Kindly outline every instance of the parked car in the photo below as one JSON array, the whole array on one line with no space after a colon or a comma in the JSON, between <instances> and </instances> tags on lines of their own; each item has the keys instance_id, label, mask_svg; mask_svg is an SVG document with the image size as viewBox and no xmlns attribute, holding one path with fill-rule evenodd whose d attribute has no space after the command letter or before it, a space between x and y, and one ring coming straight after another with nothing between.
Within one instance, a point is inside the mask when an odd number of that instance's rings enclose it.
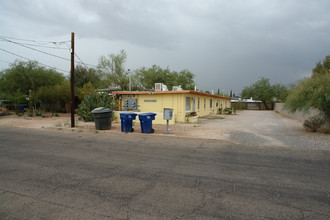
<instances>
[{"instance_id":1,"label":"parked car","mask_svg":"<svg viewBox=\"0 0 330 220\"><path fill-rule=\"evenodd\" d=\"M8 100L0 100L0 108L3 107L1 108L5 108L9 110L14 110L15 108L15 106L13 102Z\"/></svg>"}]
</instances>

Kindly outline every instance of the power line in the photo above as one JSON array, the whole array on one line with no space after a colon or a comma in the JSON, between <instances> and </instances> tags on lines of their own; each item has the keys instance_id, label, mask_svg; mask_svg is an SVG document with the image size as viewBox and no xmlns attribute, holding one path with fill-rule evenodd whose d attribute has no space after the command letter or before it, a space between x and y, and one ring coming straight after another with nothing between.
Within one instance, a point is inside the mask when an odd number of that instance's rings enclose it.
<instances>
[{"instance_id":1,"label":"power line","mask_svg":"<svg viewBox=\"0 0 330 220\"><path fill-rule=\"evenodd\" d=\"M4 62L5 63L10 64L12 63L2 60L0 60L0 62Z\"/></svg>"},{"instance_id":2,"label":"power line","mask_svg":"<svg viewBox=\"0 0 330 220\"><path fill-rule=\"evenodd\" d=\"M29 44L25 44L10 40L9 39L19 40L24 41L37 43L37 41L33 40L23 39L19 38L9 37L0 36L0 38L3 41L9 42L38 52L51 56L64 60L68 61L72 61L70 59L53 54L43 51L27 46L25 46ZM80 62L76 61L75 62L83 65L88 69L87 65L88 66L100 69L103 69L109 72L108 68L98 66L86 63L85 63L80 59L76 53L75 52L75 56L80 60ZM58 42L44 41L48 44L51 43L57 43L64 44L69 48L67 49L71 50L70 46L67 43L72 41L62 41ZM13 55L18 56L24 59L28 59L26 58L25 58L20 55L15 54ZM39 46L41 45L29 45L32 46ZM46 47L47 46L40 46L42 47ZM13 52L5 51L11 53ZM66 48L62 48L60 49L64 49ZM53 48L55 47L50 47Z\"/></svg>"},{"instance_id":3,"label":"power line","mask_svg":"<svg viewBox=\"0 0 330 220\"><path fill-rule=\"evenodd\" d=\"M63 60L70 61L70 59L66 58L56 55L43 51L27 46L24 45L20 43L6 39L7 38L0 37L0 39L2 39L9 42L16 44L29 49L45 54L51 56L58 58Z\"/></svg>"},{"instance_id":4,"label":"power line","mask_svg":"<svg viewBox=\"0 0 330 220\"><path fill-rule=\"evenodd\" d=\"M32 42L36 43L40 45L43 44L43 45L50 44L60 44L60 45L66 42L72 42L68 40L69 41L41 41L26 39L18 38L14 37L0 36L0 37L10 39L17 40L21 41Z\"/></svg>"},{"instance_id":5,"label":"power line","mask_svg":"<svg viewBox=\"0 0 330 220\"><path fill-rule=\"evenodd\" d=\"M33 50L38 52L43 53L47 55L55 57L63 60L70 61L71 61L70 59L53 54L43 51L27 46L24 45L24 44L17 42L9 40L1 36L0 35L0 39L2 39L4 41L19 45L20 46ZM99 67L91 64L86 64L78 57L76 53L75 54L78 58L80 61L81 62L75 61L75 63L83 64L86 68L88 66L96 68L100 68ZM64 44L69 47L69 44L68 46L67 41L63 41ZM71 51L71 48L67 48L70 49Z\"/></svg>"},{"instance_id":6,"label":"power line","mask_svg":"<svg viewBox=\"0 0 330 220\"><path fill-rule=\"evenodd\" d=\"M0 50L1 50L8 53L21 58L26 60L31 61L33 62L34 61L30 59L22 56L18 54L14 53L4 49L0 48ZM49 65L38 62L39 64L53 69L68 73L70 73L69 71L63 70Z\"/></svg>"},{"instance_id":7,"label":"power line","mask_svg":"<svg viewBox=\"0 0 330 220\"><path fill-rule=\"evenodd\" d=\"M74 54L80 61L85 67L87 70L88 68L86 65L79 57L75 52Z\"/></svg>"},{"instance_id":8,"label":"power line","mask_svg":"<svg viewBox=\"0 0 330 220\"><path fill-rule=\"evenodd\" d=\"M20 43L23 45L38 47L45 48L53 49L62 50L68 50L67 48L59 47L46 46L33 44L31 43ZM1 39L0 40L0 41L7 42L9 41ZM9 43L11 43L10 41Z\"/></svg>"}]
</instances>

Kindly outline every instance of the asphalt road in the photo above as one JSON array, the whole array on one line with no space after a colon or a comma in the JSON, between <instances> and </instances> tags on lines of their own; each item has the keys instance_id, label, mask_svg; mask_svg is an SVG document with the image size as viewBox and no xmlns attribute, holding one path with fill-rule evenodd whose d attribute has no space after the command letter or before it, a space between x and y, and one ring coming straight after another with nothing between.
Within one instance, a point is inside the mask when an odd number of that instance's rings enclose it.
<instances>
[{"instance_id":1,"label":"asphalt road","mask_svg":"<svg viewBox=\"0 0 330 220\"><path fill-rule=\"evenodd\" d=\"M0 219L220 219L330 219L330 149L301 149L273 146L261 147L216 140L189 139L149 135L72 132L51 131L39 129L6 128L0 127Z\"/></svg>"}]
</instances>

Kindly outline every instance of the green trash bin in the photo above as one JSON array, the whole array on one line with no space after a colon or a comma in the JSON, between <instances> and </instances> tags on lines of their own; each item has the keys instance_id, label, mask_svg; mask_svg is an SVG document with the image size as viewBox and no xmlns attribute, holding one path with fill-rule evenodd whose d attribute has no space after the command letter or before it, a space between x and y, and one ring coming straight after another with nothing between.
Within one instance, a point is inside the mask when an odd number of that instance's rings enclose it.
<instances>
[{"instance_id":1,"label":"green trash bin","mask_svg":"<svg viewBox=\"0 0 330 220\"><path fill-rule=\"evenodd\" d=\"M91 112L93 115L95 123L95 126L96 130L107 130L111 128L112 110L108 108L102 107L98 107L91 111Z\"/></svg>"}]
</instances>

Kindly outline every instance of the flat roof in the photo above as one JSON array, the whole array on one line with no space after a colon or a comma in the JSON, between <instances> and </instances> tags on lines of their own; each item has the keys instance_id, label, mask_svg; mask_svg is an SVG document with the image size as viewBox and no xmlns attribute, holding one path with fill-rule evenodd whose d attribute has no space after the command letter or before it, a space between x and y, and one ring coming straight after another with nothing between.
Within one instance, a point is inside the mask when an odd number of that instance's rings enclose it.
<instances>
[{"instance_id":1,"label":"flat roof","mask_svg":"<svg viewBox=\"0 0 330 220\"><path fill-rule=\"evenodd\" d=\"M149 95L168 94L193 94L198 95L211 97L225 99L231 100L231 98L227 97L210 94L197 91L189 90L183 90L179 91L113 91L112 94L119 95Z\"/></svg>"}]
</instances>

